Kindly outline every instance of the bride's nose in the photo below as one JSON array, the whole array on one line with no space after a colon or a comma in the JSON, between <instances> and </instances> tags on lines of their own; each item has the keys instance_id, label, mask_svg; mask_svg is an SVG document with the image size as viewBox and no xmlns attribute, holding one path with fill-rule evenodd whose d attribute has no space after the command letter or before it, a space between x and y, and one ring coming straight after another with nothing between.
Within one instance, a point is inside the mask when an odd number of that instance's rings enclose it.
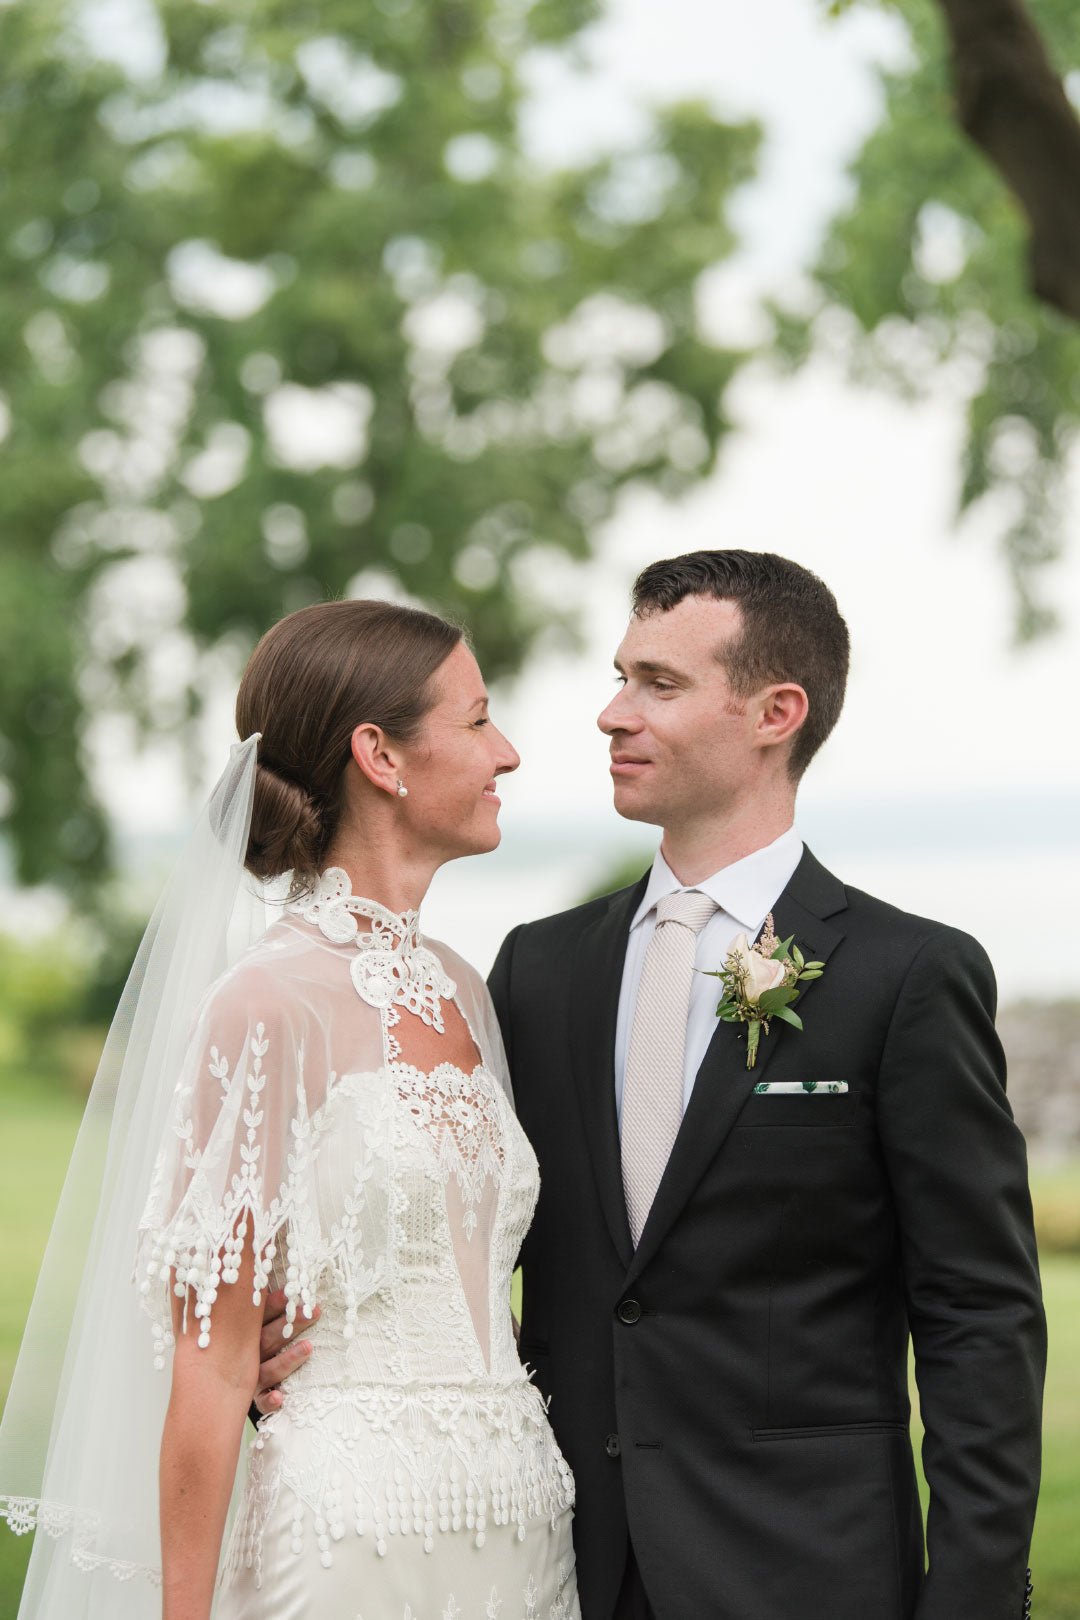
<instances>
[{"instance_id":1,"label":"bride's nose","mask_svg":"<svg viewBox=\"0 0 1080 1620\"><path fill-rule=\"evenodd\" d=\"M520 765L521 761L518 753L503 735L499 733L500 748L494 774L499 775L515 771Z\"/></svg>"}]
</instances>

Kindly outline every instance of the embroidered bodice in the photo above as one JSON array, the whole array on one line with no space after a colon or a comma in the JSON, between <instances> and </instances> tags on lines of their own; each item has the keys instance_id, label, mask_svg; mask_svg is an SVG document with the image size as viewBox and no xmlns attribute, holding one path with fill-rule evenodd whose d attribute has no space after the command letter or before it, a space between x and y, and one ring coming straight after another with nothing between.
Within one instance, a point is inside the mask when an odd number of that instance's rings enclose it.
<instances>
[{"instance_id":1,"label":"embroidered bodice","mask_svg":"<svg viewBox=\"0 0 1080 1620\"><path fill-rule=\"evenodd\" d=\"M517 1354L509 1305L510 1281L539 1190L535 1157L514 1115L497 1021L480 976L444 946L423 940L415 913L398 916L351 894L345 872L331 869L213 989L203 1006L142 1222L136 1277L152 1319L159 1362L171 1340L170 1276L184 1286L201 1342L208 1344L217 1289L236 1280L243 1244L254 1246L256 1289L284 1287L289 1321L318 1302L322 1313L309 1334L316 1351L285 1384L283 1409L262 1423L231 1557L258 1559L263 1521L283 1489L293 1493L296 1541L311 1524L325 1563L348 1527L383 1546L390 1531L416 1531L430 1550L436 1531L466 1530L482 1545L486 1525L557 1513L572 1500L572 1482L546 1423L543 1404ZM458 1007L476 1048L472 1068L439 1062L426 1073L410 1062L400 1019L404 1008L439 1032L450 1000Z\"/></svg>"}]
</instances>

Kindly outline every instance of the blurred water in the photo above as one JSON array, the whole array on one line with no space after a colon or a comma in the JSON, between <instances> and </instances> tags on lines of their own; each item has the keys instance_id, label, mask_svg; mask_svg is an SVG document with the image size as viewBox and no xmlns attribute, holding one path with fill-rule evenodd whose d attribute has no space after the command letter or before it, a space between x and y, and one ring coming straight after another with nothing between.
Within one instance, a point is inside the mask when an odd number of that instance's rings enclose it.
<instances>
[{"instance_id":1,"label":"blurred water","mask_svg":"<svg viewBox=\"0 0 1080 1620\"><path fill-rule=\"evenodd\" d=\"M1080 998L1080 951L1073 943L1073 930L1080 915L1080 795L1075 790L1043 791L950 799L816 798L808 792L800 806L797 825L814 853L843 880L907 910L960 927L980 940L996 966L1002 1000ZM425 932L446 941L486 973L505 934L517 924L572 906L607 880L618 865L636 856L644 873L657 844L655 829L621 820L612 812L519 812L508 806L503 813L504 841L494 854L453 863L437 874L423 908ZM121 840L120 857L138 907L148 911L184 834L129 835ZM50 932L63 923L64 906L51 891L12 891L7 872L0 872L0 925L6 932Z\"/></svg>"},{"instance_id":2,"label":"blurred water","mask_svg":"<svg viewBox=\"0 0 1080 1620\"><path fill-rule=\"evenodd\" d=\"M1060 795L1008 795L987 799L819 802L808 797L797 822L813 852L844 881L910 911L957 926L981 940L994 962L1003 999L1080 997L1080 952L1072 943L1072 931L1080 914L1080 796L1064 790ZM504 842L493 855L453 863L438 874L423 908L425 931L445 940L486 972L504 935L516 924L574 905L621 860L639 851L644 872L656 843L651 829L609 817L559 815L540 818L505 816Z\"/></svg>"}]
</instances>

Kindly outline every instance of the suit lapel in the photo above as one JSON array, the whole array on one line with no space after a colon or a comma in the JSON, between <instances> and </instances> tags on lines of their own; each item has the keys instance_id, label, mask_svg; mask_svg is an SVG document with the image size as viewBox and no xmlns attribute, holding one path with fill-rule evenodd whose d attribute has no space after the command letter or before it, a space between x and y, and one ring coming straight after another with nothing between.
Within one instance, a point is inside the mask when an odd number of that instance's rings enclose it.
<instances>
[{"instance_id":1,"label":"suit lapel","mask_svg":"<svg viewBox=\"0 0 1080 1620\"><path fill-rule=\"evenodd\" d=\"M647 873L638 884L613 896L606 910L580 935L571 977L571 1045L576 1094L601 1204L613 1243L624 1265L629 1265L633 1251L624 1198L615 1093L615 1043L618 1006L630 924L645 888Z\"/></svg>"},{"instance_id":2,"label":"suit lapel","mask_svg":"<svg viewBox=\"0 0 1080 1620\"><path fill-rule=\"evenodd\" d=\"M773 1022L769 1035L761 1037L755 1069L747 1070L745 1026L718 1022L696 1077L689 1104L625 1280L628 1286L648 1263L728 1135L741 1110L780 1044L800 1036L780 1021ZM825 960L844 936L842 929L824 919L847 908L844 887L806 849L798 868L772 911L778 939L792 936L808 960ZM798 1007L799 1012L815 987L813 980L802 987Z\"/></svg>"}]
</instances>

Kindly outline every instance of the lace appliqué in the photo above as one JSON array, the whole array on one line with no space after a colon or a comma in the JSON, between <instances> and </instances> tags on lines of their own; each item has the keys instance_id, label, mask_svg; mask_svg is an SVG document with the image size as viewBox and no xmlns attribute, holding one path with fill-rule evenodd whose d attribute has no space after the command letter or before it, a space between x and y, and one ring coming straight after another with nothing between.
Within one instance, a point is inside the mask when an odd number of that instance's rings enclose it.
<instances>
[{"instance_id":1,"label":"lace appliqu\u00e9","mask_svg":"<svg viewBox=\"0 0 1080 1620\"><path fill-rule=\"evenodd\" d=\"M260 1568L266 1517L282 1491L291 1503L292 1552L299 1556L307 1534L314 1532L323 1568L333 1567L335 1546L350 1530L373 1539L376 1553L385 1556L389 1537L415 1535L426 1553L434 1551L436 1534L466 1533L482 1549L490 1526L515 1525L517 1540L524 1540L528 1522L546 1518L552 1525L574 1504L574 1479L553 1438L541 1393L524 1377L483 1390L454 1386L323 1386L288 1395L286 1409L263 1420L252 1444L247 1498L226 1559L226 1572ZM292 1427L306 1433L305 1466L296 1468L286 1448L274 1443Z\"/></svg>"},{"instance_id":2,"label":"lace appliqu\u00e9","mask_svg":"<svg viewBox=\"0 0 1080 1620\"><path fill-rule=\"evenodd\" d=\"M376 1164L376 1144L385 1141L388 1100L370 1087L363 1095L369 1116L363 1123L342 1220L324 1232L313 1205L314 1166L321 1139L330 1127L337 1089L332 1075L323 1106L309 1113L304 1087L302 1055L298 1066L296 1112L290 1123L292 1143L285 1180L272 1192L264 1184L262 1095L267 1081L266 1059L273 1060L263 1023L258 1023L248 1042L243 1069L232 1075L227 1057L211 1046L209 1072L222 1088L222 1116L241 1120L239 1166L219 1199L210 1190L209 1176L232 1146L233 1132L226 1130L202 1150L196 1144L191 1102L195 1081L177 1091L171 1128L183 1145L183 1164L191 1178L185 1197L171 1218L166 1218L166 1152L159 1153L147 1206L141 1222L136 1274L139 1291L153 1324L155 1368L164 1369L166 1349L174 1343L168 1293L171 1271L175 1269L174 1291L185 1299L185 1330L190 1290L200 1347L209 1345L212 1309L220 1285L236 1283L245 1241L251 1243L254 1260L253 1291L258 1304L278 1258L284 1259L285 1337L290 1337L300 1308L309 1319L316 1303L315 1282L328 1273L340 1282L346 1308L343 1337L351 1337L358 1307L383 1281L384 1256L365 1258L359 1244L355 1221Z\"/></svg>"},{"instance_id":3,"label":"lace appliqu\u00e9","mask_svg":"<svg viewBox=\"0 0 1080 1620\"><path fill-rule=\"evenodd\" d=\"M464 1203L464 1234L469 1240L477 1227L477 1209L488 1181L501 1182L504 1159L501 1122L492 1100L482 1085L483 1065L479 1063L469 1075L454 1065L444 1062L428 1074L407 1063L393 1062L392 1067L399 1093L417 1127L430 1139L442 1176L454 1175Z\"/></svg>"},{"instance_id":4,"label":"lace appliqu\u00e9","mask_svg":"<svg viewBox=\"0 0 1080 1620\"><path fill-rule=\"evenodd\" d=\"M455 995L456 986L433 951L423 945L417 911L396 914L377 903L354 895L346 871L334 866L321 875L313 895L293 903L289 909L319 929L332 944L356 946L357 953L350 966L351 977L358 994L368 1004L385 1013L387 1029L399 1022L398 1008L404 1007L440 1033L444 1032L441 1002ZM388 1034L389 1057L400 1056L400 1044ZM370 920L370 932L361 932L358 921L361 916Z\"/></svg>"},{"instance_id":5,"label":"lace appliqu\u00e9","mask_svg":"<svg viewBox=\"0 0 1080 1620\"><path fill-rule=\"evenodd\" d=\"M136 1576L145 1576L154 1587L161 1585L161 1571L157 1568L111 1557L95 1551L92 1544L99 1530L98 1520L84 1514L79 1514L70 1506L28 1498L7 1496L0 1498L0 1519L5 1520L14 1534L21 1535L37 1530L55 1540L68 1533L73 1536L70 1558L75 1567L85 1572L103 1569L119 1581L127 1581Z\"/></svg>"},{"instance_id":6,"label":"lace appliqu\u00e9","mask_svg":"<svg viewBox=\"0 0 1080 1620\"><path fill-rule=\"evenodd\" d=\"M484 1609L484 1620L570 1620L572 1609L570 1599L560 1594L542 1615L540 1605L540 1594L532 1575L521 1594L522 1610L510 1609L496 1586L492 1588ZM465 1612L452 1593L440 1608L438 1620L465 1620ZM429 1620L427 1616L407 1603L401 1620ZM569 1571L560 1567L559 1576L560 1589L565 1586ZM365 1620L359 1613L355 1620Z\"/></svg>"}]
</instances>

